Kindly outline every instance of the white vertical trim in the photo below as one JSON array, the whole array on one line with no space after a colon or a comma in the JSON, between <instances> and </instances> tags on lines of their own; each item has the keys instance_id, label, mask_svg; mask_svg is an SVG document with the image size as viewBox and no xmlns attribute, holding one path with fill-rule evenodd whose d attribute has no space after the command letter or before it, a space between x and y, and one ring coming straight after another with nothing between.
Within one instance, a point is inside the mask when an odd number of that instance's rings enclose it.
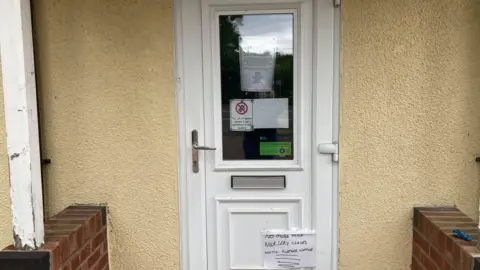
<instances>
[{"instance_id":1,"label":"white vertical trim","mask_svg":"<svg viewBox=\"0 0 480 270\"><path fill-rule=\"evenodd\" d=\"M338 126L337 86L336 75L338 66L335 55L338 41L335 34L336 22L336 14L335 9L330 0L316 0L315 5L315 14L314 27L315 33L314 44L315 48L314 83L315 90L313 97L314 104L322 104L322 106L313 106L313 134L314 146L323 143L331 143L336 140ZM338 191L337 187L338 177L338 163L333 161L332 155L317 155L312 156L312 173L314 181L312 187L313 194L317 194L312 205L314 226L317 231L330 233L317 234L317 243L325 243L317 248L317 265L321 265L322 269L337 270L337 221L338 217L337 210ZM330 171L320 169L322 164L329 162L332 166ZM329 126L333 129L323 129Z\"/></svg>"},{"instance_id":2,"label":"white vertical trim","mask_svg":"<svg viewBox=\"0 0 480 270\"><path fill-rule=\"evenodd\" d=\"M334 10L334 50L333 69L334 73L333 80L334 87L333 92L333 140L338 142L338 152L339 160L333 164L333 175L332 192L333 196L332 203L332 215L333 219L332 224L332 269L338 269L339 251L339 226L338 222L340 217L339 208L339 165L341 161L339 137L340 129L340 77L341 41L341 9L340 5Z\"/></svg>"},{"instance_id":3,"label":"white vertical trim","mask_svg":"<svg viewBox=\"0 0 480 270\"><path fill-rule=\"evenodd\" d=\"M175 44L174 48L175 62L175 91L176 113L177 122L178 166L178 188L179 212L180 234L180 269L185 270L190 269L189 260L188 213L187 184L185 180L187 175L186 168L188 165L186 151L187 145L185 115L183 80L184 69L183 64L183 39L182 8L182 0L175 0L173 5L174 19L174 34Z\"/></svg>"},{"instance_id":4,"label":"white vertical trim","mask_svg":"<svg viewBox=\"0 0 480 270\"><path fill-rule=\"evenodd\" d=\"M179 164L178 171L180 226L181 270L207 270L206 238L206 220L205 203L202 199L205 193L205 173L199 173L189 178L190 183L187 182L187 176L192 171L191 140L191 131L186 128L194 126L199 132L199 143L203 145L203 108L200 109L196 119L187 118L186 114L190 105L185 95L185 88L192 87L192 85L199 82L195 80L185 80L185 78L202 78L201 65L202 61L201 44L189 42L201 39L201 33L192 31L183 25L185 18L195 19L201 24L200 13L195 10L185 8L186 1L180 0L174 0L175 59L177 120L178 140L178 160ZM199 102L203 105L203 91L199 91L195 97L190 102ZM204 155L203 150L199 155L199 164L204 164ZM199 235L196 241L190 241L191 235ZM185 63L185 59L193 59L197 60L191 63ZM204 165L199 169L204 172ZM197 5L200 9L200 0ZM197 226L189 226L193 223Z\"/></svg>"},{"instance_id":5,"label":"white vertical trim","mask_svg":"<svg viewBox=\"0 0 480 270\"><path fill-rule=\"evenodd\" d=\"M40 155L35 74L34 65L33 44L30 5L29 0L0 0L0 44L2 64L3 89L4 95L7 142L9 160L10 180L10 191L13 228L15 247L25 249L35 249L43 245L44 239L43 210Z\"/></svg>"}]
</instances>

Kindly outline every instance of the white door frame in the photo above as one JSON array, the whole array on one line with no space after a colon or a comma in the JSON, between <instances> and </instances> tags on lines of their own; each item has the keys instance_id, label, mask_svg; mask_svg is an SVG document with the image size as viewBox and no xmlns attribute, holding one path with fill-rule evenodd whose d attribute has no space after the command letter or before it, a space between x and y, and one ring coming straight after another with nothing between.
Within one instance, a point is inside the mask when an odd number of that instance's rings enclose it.
<instances>
[{"instance_id":1,"label":"white door frame","mask_svg":"<svg viewBox=\"0 0 480 270\"><path fill-rule=\"evenodd\" d=\"M206 224L199 224L202 218L207 213L196 213L195 222L189 215L187 181L187 177L188 171L192 169L188 165L192 155L188 151L190 145L189 138L190 130L187 130L186 122L185 105L186 96L184 89L184 70L185 66L183 56L186 51L186 47L193 44L184 44L182 37L184 33L183 22L181 7L182 0L174 0L175 58L175 91L177 114L178 158L178 181L180 234L181 270L204 269L189 265L191 256L202 257L206 263L207 258L206 253L206 247L201 254L199 250L196 254L190 253L191 248L189 241L189 223L193 222L206 231ZM341 12L339 7L335 8L333 0L315 0L319 2L328 3L334 11L334 29L325 29L327 35L333 35L333 44L327 44L316 37L313 45L319 47L324 46L328 50L333 51L332 60L333 66L319 70L318 66L314 71L318 74L322 74L322 78L332 80L333 96L332 104L333 114L332 122L333 126L333 132L332 137L334 141L339 141L340 89L339 91L340 80L339 76L340 66L340 43L341 39L340 32ZM315 182L315 190L329 190L330 198L325 198L330 202L331 208L330 220L331 234L331 238L324 240L330 242L331 250L331 254L330 267L321 269L338 269L338 178L338 163L333 163L332 181L324 183ZM315 202L312 206L315 210L320 206L321 202ZM320 99L319 94L315 91L314 96L314 100ZM318 172L314 170L312 176L317 179ZM314 145L321 143L329 143L315 140ZM320 19L315 17L315 22L320 24ZM318 118L314 115L314 119Z\"/></svg>"}]
</instances>

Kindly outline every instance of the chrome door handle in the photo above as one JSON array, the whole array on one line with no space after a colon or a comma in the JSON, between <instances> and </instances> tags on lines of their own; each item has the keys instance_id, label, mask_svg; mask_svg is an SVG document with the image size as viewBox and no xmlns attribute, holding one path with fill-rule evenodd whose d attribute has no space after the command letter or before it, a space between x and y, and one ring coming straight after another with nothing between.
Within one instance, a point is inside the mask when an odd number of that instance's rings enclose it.
<instances>
[{"instance_id":1,"label":"chrome door handle","mask_svg":"<svg viewBox=\"0 0 480 270\"><path fill-rule=\"evenodd\" d=\"M196 130L192 130L192 169L194 173L198 173L199 171L199 158L198 151L201 150L215 150L217 149L213 147L203 146L199 146L198 143L198 131Z\"/></svg>"},{"instance_id":2,"label":"chrome door handle","mask_svg":"<svg viewBox=\"0 0 480 270\"><path fill-rule=\"evenodd\" d=\"M217 149L213 147L203 146L198 146L197 144L193 144L193 148L197 150L215 150Z\"/></svg>"}]
</instances>

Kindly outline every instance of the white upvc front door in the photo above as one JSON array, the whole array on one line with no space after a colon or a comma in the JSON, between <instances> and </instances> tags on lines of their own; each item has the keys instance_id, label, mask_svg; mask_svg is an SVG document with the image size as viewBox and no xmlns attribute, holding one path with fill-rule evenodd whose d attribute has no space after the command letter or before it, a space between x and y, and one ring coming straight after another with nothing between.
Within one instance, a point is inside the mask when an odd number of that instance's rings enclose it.
<instances>
[{"instance_id":1,"label":"white upvc front door","mask_svg":"<svg viewBox=\"0 0 480 270\"><path fill-rule=\"evenodd\" d=\"M316 231L317 269L333 269L336 264L336 210L336 155L320 153L319 148L334 149L336 119L335 110L335 10L331 0L178 0L176 4L176 48L180 167L180 208L182 231L182 270L224 270L263 269L261 231L267 229L309 228Z\"/></svg>"}]
</instances>

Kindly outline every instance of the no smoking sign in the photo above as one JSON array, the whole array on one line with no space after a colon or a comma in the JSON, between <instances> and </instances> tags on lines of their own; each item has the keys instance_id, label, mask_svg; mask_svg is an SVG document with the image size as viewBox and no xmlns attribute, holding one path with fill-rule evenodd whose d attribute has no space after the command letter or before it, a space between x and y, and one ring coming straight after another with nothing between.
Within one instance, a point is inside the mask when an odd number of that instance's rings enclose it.
<instances>
[{"instance_id":1,"label":"no smoking sign","mask_svg":"<svg viewBox=\"0 0 480 270\"><path fill-rule=\"evenodd\" d=\"M237 113L238 114L243 115L247 113L249 109L249 107L244 101L240 101L242 102L238 102L235 106L235 109Z\"/></svg>"},{"instance_id":2,"label":"no smoking sign","mask_svg":"<svg viewBox=\"0 0 480 270\"><path fill-rule=\"evenodd\" d=\"M253 101L251 100L235 99L230 101L230 131L253 131L253 115L252 111L253 107Z\"/></svg>"}]
</instances>

